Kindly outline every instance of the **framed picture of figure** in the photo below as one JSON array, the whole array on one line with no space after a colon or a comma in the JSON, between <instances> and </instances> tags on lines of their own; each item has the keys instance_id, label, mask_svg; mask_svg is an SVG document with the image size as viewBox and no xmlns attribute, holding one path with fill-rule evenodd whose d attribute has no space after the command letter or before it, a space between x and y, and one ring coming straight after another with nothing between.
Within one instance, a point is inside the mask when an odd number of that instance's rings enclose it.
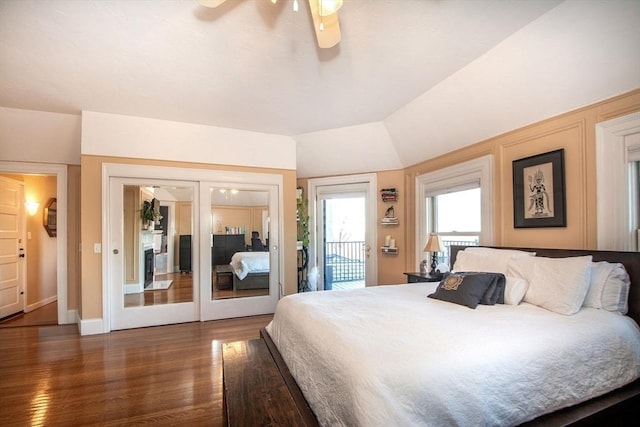
<instances>
[{"instance_id":1,"label":"framed picture of figure","mask_svg":"<svg viewBox=\"0 0 640 427\"><path fill-rule=\"evenodd\" d=\"M564 149L557 150L513 161L514 228L547 227L566 227L565 192L564 167Z\"/></svg>"}]
</instances>

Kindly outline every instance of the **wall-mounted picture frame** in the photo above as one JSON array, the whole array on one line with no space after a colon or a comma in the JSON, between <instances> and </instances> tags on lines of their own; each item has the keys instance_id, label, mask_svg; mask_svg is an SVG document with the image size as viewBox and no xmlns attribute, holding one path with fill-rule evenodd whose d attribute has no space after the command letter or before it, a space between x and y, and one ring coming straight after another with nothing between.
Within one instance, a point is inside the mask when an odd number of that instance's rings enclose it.
<instances>
[{"instance_id":1,"label":"wall-mounted picture frame","mask_svg":"<svg viewBox=\"0 0 640 427\"><path fill-rule=\"evenodd\" d=\"M564 148L549 152L512 161L513 172L514 228L553 227L566 227L565 189L564 168Z\"/></svg>"}]
</instances>

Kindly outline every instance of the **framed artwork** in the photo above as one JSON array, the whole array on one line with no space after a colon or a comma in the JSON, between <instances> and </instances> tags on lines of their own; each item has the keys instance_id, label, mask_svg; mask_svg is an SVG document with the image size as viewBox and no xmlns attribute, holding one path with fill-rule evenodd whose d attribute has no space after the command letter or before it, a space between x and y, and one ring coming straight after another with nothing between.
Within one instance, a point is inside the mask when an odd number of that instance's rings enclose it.
<instances>
[{"instance_id":1,"label":"framed artwork","mask_svg":"<svg viewBox=\"0 0 640 427\"><path fill-rule=\"evenodd\" d=\"M551 227L566 227L564 167L564 149L553 151L513 161L514 228Z\"/></svg>"}]
</instances>

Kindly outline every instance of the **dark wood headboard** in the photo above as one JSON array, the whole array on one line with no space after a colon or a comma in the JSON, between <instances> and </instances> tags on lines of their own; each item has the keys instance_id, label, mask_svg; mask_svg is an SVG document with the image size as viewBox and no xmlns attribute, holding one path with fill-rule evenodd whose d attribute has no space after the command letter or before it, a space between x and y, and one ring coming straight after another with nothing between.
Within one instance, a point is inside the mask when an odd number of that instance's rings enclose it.
<instances>
[{"instance_id":1,"label":"dark wood headboard","mask_svg":"<svg viewBox=\"0 0 640 427\"><path fill-rule=\"evenodd\" d=\"M593 261L600 261L617 262L624 265L630 277L631 282L628 301L629 309L627 314L632 318L640 325L640 252L627 252L586 250L548 249L487 246L502 249L513 249L536 252L536 256L558 258L576 256L593 255ZM450 247L451 253L450 252L451 267L453 267L458 251L465 249L467 246L452 246Z\"/></svg>"}]
</instances>

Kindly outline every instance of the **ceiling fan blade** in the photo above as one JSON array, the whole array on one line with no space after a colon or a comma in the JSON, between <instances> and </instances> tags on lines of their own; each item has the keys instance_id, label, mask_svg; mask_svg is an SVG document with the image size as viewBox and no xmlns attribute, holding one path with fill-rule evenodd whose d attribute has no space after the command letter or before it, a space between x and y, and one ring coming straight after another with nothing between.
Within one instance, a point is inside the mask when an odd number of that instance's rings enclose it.
<instances>
[{"instance_id":1,"label":"ceiling fan blade","mask_svg":"<svg viewBox=\"0 0 640 427\"><path fill-rule=\"evenodd\" d=\"M318 6L319 0L309 0L310 11L313 19L315 32L319 48L330 48L339 43L341 39L341 35L338 17L338 12L325 16L321 17L319 13ZM321 25L323 29L321 31Z\"/></svg>"},{"instance_id":2,"label":"ceiling fan blade","mask_svg":"<svg viewBox=\"0 0 640 427\"><path fill-rule=\"evenodd\" d=\"M226 1L227 0L197 0L197 2L203 6L211 8L213 8L217 7Z\"/></svg>"}]
</instances>

